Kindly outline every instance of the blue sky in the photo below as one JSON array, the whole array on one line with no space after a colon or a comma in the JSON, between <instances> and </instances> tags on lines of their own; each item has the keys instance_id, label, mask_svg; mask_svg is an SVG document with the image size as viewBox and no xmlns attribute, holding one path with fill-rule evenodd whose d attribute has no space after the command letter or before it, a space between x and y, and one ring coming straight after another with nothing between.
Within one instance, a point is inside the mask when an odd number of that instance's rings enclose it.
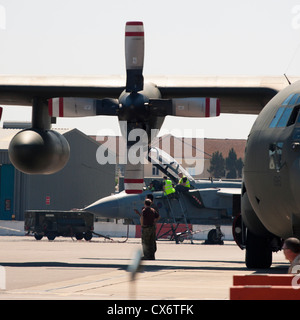
<instances>
[{"instance_id":1,"label":"blue sky","mask_svg":"<svg viewBox=\"0 0 300 320\"><path fill-rule=\"evenodd\" d=\"M106 1L92 0L0 0L0 74L63 75L125 75L124 40L125 22L131 20L140 20L144 22L145 30L145 52L144 75L147 81L147 75L243 75L255 76L274 75L300 75L300 0L226 0L199 0L173 1L117 0ZM174 127L178 126L203 128L205 137L246 138L255 117L223 115L218 119L176 119L168 117L164 126ZM96 119L59 120L58 126L75 126L88 133L95 132L109 123L109 127L117 125L117 120L104 117ZM3 118L9 120L30 118L30 110L19 109L15 108L10 111L5 110Z\"/></svg>"}]
</instances>

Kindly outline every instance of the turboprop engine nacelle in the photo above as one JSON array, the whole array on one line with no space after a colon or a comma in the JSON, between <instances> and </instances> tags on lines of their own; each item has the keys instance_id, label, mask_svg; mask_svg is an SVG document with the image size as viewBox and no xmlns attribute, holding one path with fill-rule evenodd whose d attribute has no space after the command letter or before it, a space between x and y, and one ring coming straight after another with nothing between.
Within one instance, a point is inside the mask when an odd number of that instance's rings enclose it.
<instances>
[{"instance_id":1,"label":"turboprop engine nacelle","mask_svg":"<svg viewBox=\"0 0 300 320\"><path fill-rule=\"evenodd\" d=\"M70 153L70 148L67 139L57 132L52 130L45 130L30 128L21 131L14 136L9 145L9 156L12 163L19 171L29 174L52 174L62 169L68 161Z\"/></svg>"}]
</instances>

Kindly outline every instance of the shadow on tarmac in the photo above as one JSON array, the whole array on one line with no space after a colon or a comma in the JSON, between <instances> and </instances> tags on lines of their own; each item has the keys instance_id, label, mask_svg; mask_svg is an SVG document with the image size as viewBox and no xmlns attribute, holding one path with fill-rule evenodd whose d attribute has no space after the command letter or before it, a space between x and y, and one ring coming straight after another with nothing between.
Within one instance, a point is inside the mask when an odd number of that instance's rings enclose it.
<instances>
[{"instance_id":1,"label":"shadow on tarmac","mask_svg":"<svg viewBox=\"0 0 300 320\"><path fill-rule=\"evenodd\" d=\"M201 271L199 270L208 271L253 271L254 273L275 274L283 274L287 273L288 266L281 263L273 263L272 267L268 269L249 269L245 266L243 261L231 261L209 260L170 260L156 259L158 260L152 261L148 265L148 262L143 262L143 272L156 272L166 270L181 270L190 271L194 270ZM9 267L39 267L62 268L90 268L95 269L99 268L104 269L114 269L127 271L130 261L127 259L118 259L118 261L123 260L127 262L125 263L79 263L49 262L41 261L43 262L2 262L0 266ZM203 266L179 265L173 266L161 264L164 262L173 262L198 262L211 264L216 263L220 263L225 264L220 266ZM101 258L81 258L88 260L99 260L106 261L113 259ZM231 264L241 264L240 268Z\"/></svg>"}]
</instances>

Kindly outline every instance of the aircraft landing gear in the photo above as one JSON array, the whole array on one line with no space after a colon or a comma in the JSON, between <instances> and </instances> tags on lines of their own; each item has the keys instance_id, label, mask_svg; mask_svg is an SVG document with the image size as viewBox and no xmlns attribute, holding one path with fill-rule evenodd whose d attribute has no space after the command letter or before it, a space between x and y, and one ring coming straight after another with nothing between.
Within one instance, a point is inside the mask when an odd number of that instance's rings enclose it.
<instances>
[{"instance_id":1,"label":"aircraft landing gear","mask_svg":"<svg viewBox=\"0 0 300 320\"><path fill-rule=\"evenodd\" d=\"M272 263L272 249L270 245L270 242L268 238L259 237L250 232L248 228L247 232L246 249L246 264L247 268L253 269L254 268L260 268L265 269L270 267Z\"/></svg>"}]
</instances>

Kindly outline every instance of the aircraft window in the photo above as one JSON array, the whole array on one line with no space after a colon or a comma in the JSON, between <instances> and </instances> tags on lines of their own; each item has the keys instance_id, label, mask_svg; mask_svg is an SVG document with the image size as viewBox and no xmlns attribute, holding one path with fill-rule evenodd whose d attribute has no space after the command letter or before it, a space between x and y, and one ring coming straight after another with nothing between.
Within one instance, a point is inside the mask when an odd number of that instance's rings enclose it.
<instances>
[{"instance_id":1,"label":"aircraft window","mask_svg":"<svg viewBox=\"0 0 300 320\"><path fill-rule=\"evenodd\" d=\"M282 106L284 106L288 105L289 102L294 95L295 94L290 94L284 101L282 104Z\"/></svg>"},{"instance_id":2,"label":"aircraft window","mask_svg":"<svg viewBox=\"0 0 300 320\"><path fill-rule=\"evenodd\" d=\"M299 114L297 121L299 124L300 122L300 116ZM298 110L300 107L299 105Z\"/></svg>"},{"instance_id":3,"label":"aircraft window","mask_svg":"<svg viewBox=\"0 0 300 320\"><path fill-rule=\"evenodd\" d=\"M299 94L295 94L290 100L288 104L290 106L296 104L297 99L299 98Z\"/></svg>"},{"instance_id":4,"label":"aircraft window","mask_svg":"<svg viewBox=\"0 0 300 320\"><path fill-rule=\"evenodd\" d=\"M300 128L295 128L293 132L293 136L292 139L295 140L300 140Z\"/></svg>"},{"instance_id":5,"label":"aircraft window","mask_svg":"<svg viewBox=\"0 0 300 320\"><path fill-rule=\"evenodd\" d=\"M293 111L287 124L287 126L293 125L295 123L299 113L299 110L300 106L298 105L294 107L293 110ZM299 119L298 117L298 121L299 123Z\"/></svg>"},{"instance_id":6,"label":"aircraft window","mask_svg":"<svg viewBox=\"0 0 300 320\"><path fill-rule=\"evenodd\" d=\"M269 128L273 128L276 127L278 121L282 115L285 109L284 107L280 107L277 112L270 125Z\"/></svg>"},{"instance_id":7,"label":"aircraft window","mask_svg":"<svg viewBox=\"0 0 300 320\"><path fill-rule=\"evenodd\" d=\"M291 114L293 110L293 108L286 108L278 123L276 127L285 127L287 124Z\"/></svg>"}]
</instances>

